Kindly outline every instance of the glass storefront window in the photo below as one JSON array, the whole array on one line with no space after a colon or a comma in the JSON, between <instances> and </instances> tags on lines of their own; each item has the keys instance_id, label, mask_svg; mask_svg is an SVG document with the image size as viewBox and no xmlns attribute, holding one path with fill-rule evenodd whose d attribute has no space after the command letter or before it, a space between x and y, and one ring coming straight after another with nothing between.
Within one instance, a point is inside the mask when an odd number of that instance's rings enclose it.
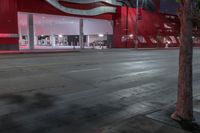
<instances>
[{"instance_id":1,"label":"glass storefront window","mask_svg":"<svg viewBox=\"0 0 200 133\"><path fill-rule=\"evenodd\" d=\"M19 41L20 49L29 49L29 37L28 22L28 18L27 14L22 13L18 13L18 21L19 25L18 23L19 34L20 36Z\"/></svg>"},{"instance_id":2,"label":"glass storefront window","mask_svg":"<svg viewBox=\"0 0 200 133\"><path fill-rule=\"evenodd\" d=\"M72 48L72 47L68 41L71 35L72 36L79 36L79 18L69 17L52 15L40 14L34 14L34 18L35 36L37 41L35 44L35 49L48 48ZM78 40L73 43L80 41Z\"/></svg>"},{"instance_id":3,"label":"glass storefront window","mask_svg":"<svg viewBox=\"0 0 200 133\"><path fill-rule=\"evenodd\" d=\"M87 34L87 42L86 47L91 47L97 49L107 48L110 47L110 46L112 42L109 41L112 41L108 38L113 35L113 30L112 21L103 20L93 19L86 19L88 20L84 20L84 32L86 36Z\"/></svg>"},{"instance_id":4,"label":"glass storefront window","mask_svg":"<svg viewBox=\"0 0 200 133\"><path fill-rule=\"evenodd\" d=\"M111 22L106 20L92 19L85 18L71 17L54 15L40 14L33 14L34 32L34 49L38 49L67 48L80 48L80 42L79 44L80 38L80 20L83 19L83 42L82 42L85 48L93 48L95 47L91 44L99 45L102 43L104 43L100 46L106 46L107 44L108 36L111 36L113 33L113 29ZM20 49L28 49L29 47L29 43L28 41L29 35L28 28L29 30L28 19L28 13L25 13L22 12L18 13L20 37Z\"/></svg>"}]
</instances>

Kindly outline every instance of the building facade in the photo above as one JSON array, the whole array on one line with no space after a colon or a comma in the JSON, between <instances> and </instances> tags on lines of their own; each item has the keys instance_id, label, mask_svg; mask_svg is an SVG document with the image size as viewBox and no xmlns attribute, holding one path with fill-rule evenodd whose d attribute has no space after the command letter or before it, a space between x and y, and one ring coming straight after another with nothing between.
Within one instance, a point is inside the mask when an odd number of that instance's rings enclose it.
<instances>
[{"instance_id":1,"label":"building facade","mask_svg":"<svg viewBox=\"0 0 200 133\"><path fill-rule=\"evenodd\" d=\"M136 8L123 2L120 2L113 0L38 0L0 0L0 50L13 50L36 49L60 49L67 48L67 49L82 48L133 48L137 47L142 48L165 47L177 47L180 45L179 30L180 24L176 15L165 14L160 12L160 0L152 0L155 7L154 11L147 10L143 8L144 3L138 3L138 8ZM193 37L195 46L200 46L199 29L195 28Z\"/></svg>"}]
</instances>

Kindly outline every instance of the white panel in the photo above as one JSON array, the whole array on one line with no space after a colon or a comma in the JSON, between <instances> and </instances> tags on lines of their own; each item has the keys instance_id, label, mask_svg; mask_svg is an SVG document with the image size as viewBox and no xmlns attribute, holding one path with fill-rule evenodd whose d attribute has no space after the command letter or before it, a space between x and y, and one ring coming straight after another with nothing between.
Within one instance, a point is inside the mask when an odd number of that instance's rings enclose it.
<instances>
[{"instance_id":1,"label":"white panel","mask_svg":"<svg viewBox=\"0 0 200 133\"><path fill-rule=\"evenodd\" d=\"M36 35L50 35L54 34L59 35L59 34L66 35L78 35L79 33L79 18L70 17L60 16L50 15L38 14L34 14L35 31Z\"/></svg>"},{"instance_id":2,"label":"white panel","mask_svg":"<svg viewBox=\"0 0 200 133\"><path fill-rule=\"evenodd\" d=\"M40 14L34 14L34 18L35 34L38 35L50 35L54 34L59 35L59 34L68 35L79 35L79 22L80 18L74 17L70 17L54 15ZM93 19L84 19L84 34L87 35L107 34L113 34L113 31L112 22L107 20ZM19 23L21 30L22 33L27 34L27 13L20 13L19 16Z\"/></svg>"},{"instance_id":3,"label":"white panel","mask_svg":"<svg viewBox=\"0 0 200 133\"><path fill-rule=\"evenodd\" d=\"M111 21L104 20L92 19L86 19L88 20L84 20L84 34L87 35L103 34L113 34L113 29Z\"/></svg>"},{"instance_id":4,"label":"white panel","mask_svg":"<svg viewBox=\"0 0 200 133\"><path fill-rule=\"evenodd\" d=\"M24 34L28 35L28 21L27 14L23 13L18 13L18 26L20 30L20 33L24 35L26 35Z\"/></svg>"},{"instance_id":5,"label":"white panel","mask_svg":"<svg viewBox=\"0 0 200 133\"><path fill-rule=\"evenodd\" d=\"M58 0L46 0L47 2L59 10L63 12L75 15L90 16L94 16L106 13L116 13L116 7L108 6L101 6L86 10L82 10L73 8L69 8L64 6L60 4Z\"/></svg>"}]
</instances>

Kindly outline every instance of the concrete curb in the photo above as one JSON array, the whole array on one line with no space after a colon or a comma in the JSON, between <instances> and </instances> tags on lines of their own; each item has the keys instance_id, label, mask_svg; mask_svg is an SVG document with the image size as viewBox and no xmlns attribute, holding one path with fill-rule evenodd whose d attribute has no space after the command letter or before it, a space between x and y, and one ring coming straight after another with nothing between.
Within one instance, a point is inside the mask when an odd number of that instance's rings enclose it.
<instances>
[{"instance_id":1,"label":"concrete curb","mask_svg":"<svg viewBox=\"0 0 200 133\"><path fill-rule=\"evenodd\" d=\"M110 52L125 51L136 50L134 51L150 50L177 50L180 48L178 47L175 47L171 48L137 48L139 49L131 48L126 49L122 48L118 48L106 49L100 49L96 50L95 48L95 50L91 49L81 50L80 49L76 50L67 49L63 50L53 49L55 50L30 50L14 51L0 51L0 55L6 55L21 54L41 54L56 53L70 53L85 52ZM200 47L196 47L193 49L200 49Z\"/></svg>"},{"instance_id":2,"label":"concrete curb","mask_svg":"<svg viewBox=\"0 0 200 133\"><path fill-rule=\"evenodd\" d=\"M79 50L32 50L34 51L30 50L26 50L28 51L0 51L0 55L6 55L21 54L41 54L56 53L76 53L81 51Z\"/></svg>"}]
</instances>

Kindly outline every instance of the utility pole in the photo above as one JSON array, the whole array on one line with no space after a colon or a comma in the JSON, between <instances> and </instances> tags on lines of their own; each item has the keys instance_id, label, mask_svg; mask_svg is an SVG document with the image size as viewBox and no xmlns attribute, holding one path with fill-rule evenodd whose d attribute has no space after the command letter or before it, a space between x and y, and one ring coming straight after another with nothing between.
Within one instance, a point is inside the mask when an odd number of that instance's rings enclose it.
<instances>
[{"instance_id":1,"label":"utility pole","mask_svg":"<svg viewBox=\"0 0 200 133\"><path fill-rule=\"evenodd\" d=\"M128 17L129 12L129 8L127 4L125 4L126 6L126 48L128 48L128 39L127 41L128 37L128 25L129 27L128 19L129 15Z\"/></svg>"},{"instance_id":2,"label":"utility pole","mask_svg":"<svg viewBox=\"0 0 200 133\"><path fill-rule=\"evenodd\" d=\"M136 22L135 35L135 49L139 48L138 47L138 42L139 44L138 39L138 21L139 17L138 19L139 15L138 17L139 13L139 2L140 1L136 0Z\"/></svg>"},{"instance_id":3,"label":"utility pole","mask_svg":"<svg viewBox=\"0 0 200 133\"><path fill-rule=\"evenodd\" d=\"M128 37L128 30L129 24L128 20L129 14L129 5L127 1L119 0L116 1L119 2L125 5L126 7L126 30L125 28L126 32L126 49L128 46L128 39L127 41Z\"/></svg>"}]
</instances>

